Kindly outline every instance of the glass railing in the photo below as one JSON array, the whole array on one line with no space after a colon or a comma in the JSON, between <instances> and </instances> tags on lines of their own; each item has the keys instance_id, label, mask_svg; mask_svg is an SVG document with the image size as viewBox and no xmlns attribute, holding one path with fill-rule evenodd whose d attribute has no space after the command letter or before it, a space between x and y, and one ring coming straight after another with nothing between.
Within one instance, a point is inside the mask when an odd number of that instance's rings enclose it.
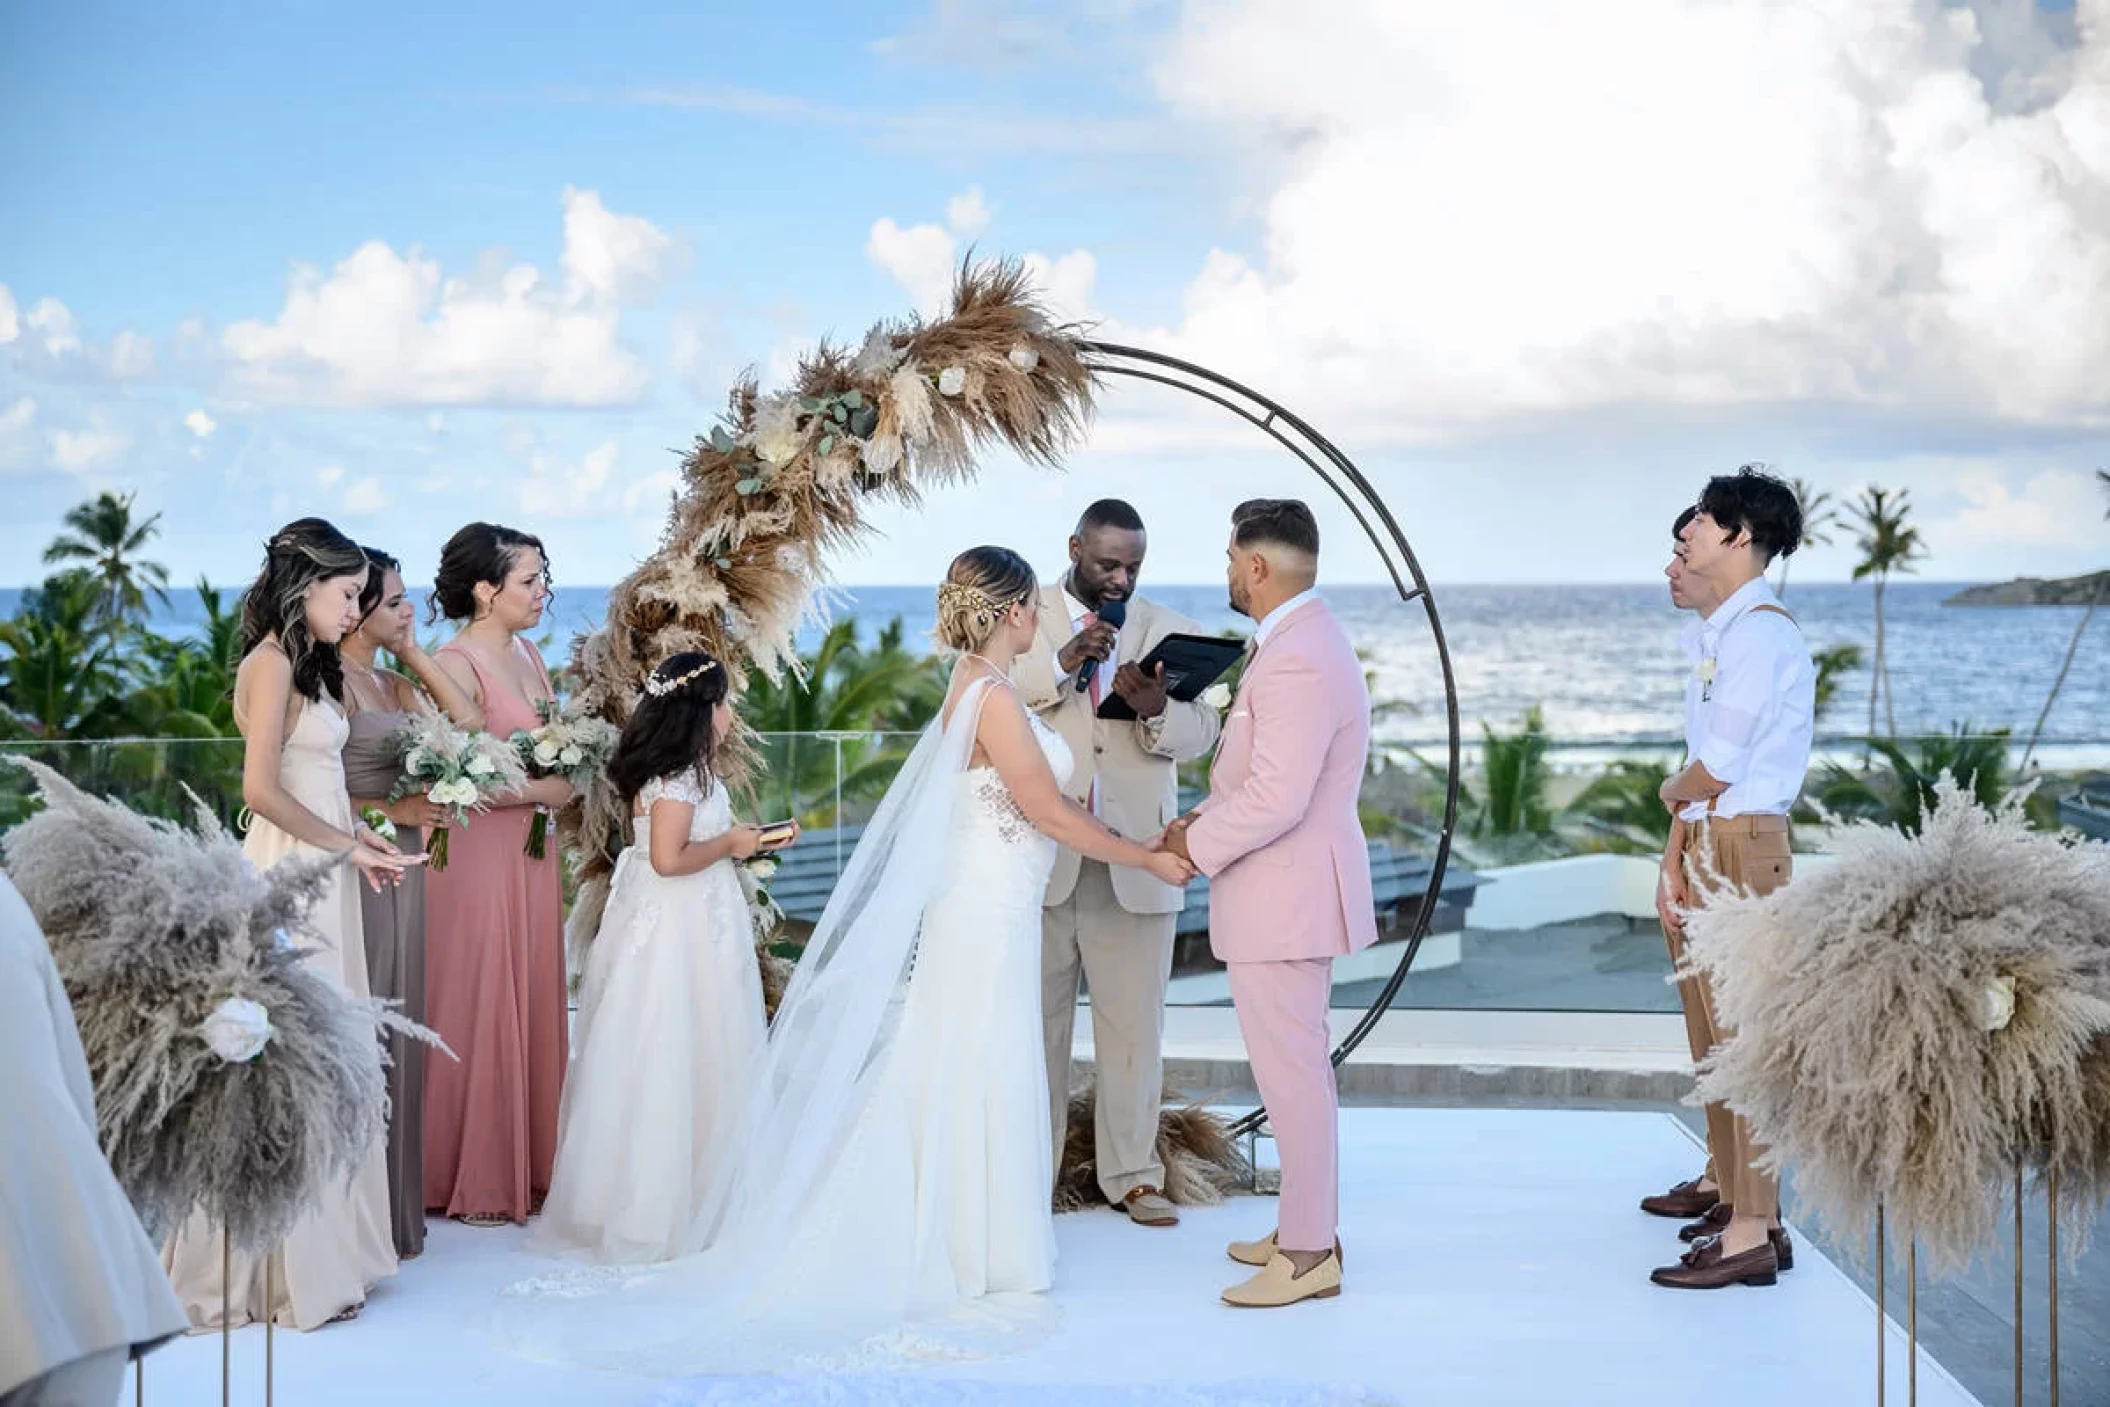
<instances>
[{"instance_id":1,"label":"glass railing","mask_svg":"<svg viewBox=\"0 0 2110 1407\"><path fill-rule=\"evenodd\" d=\"M1395 1007L1674 1013L1677 997L1652 903L1654 872L1666 821L1655 790L1680 753L1674 742L1498 737L1465 749L1458 826L1426 940ZM805 835L783 858L771 890L787 914L784 951L795 951L818 919L860 834L916 740L910 733L769 733L756 738L752 790L739 809L758 820L798 819ZM1388 744L1377 747L1361 798L1382 941L1336 966L1335 1003L1344 1008L1367 1006L1396 966L1427 894L1444 811L1443 750ZM1823 864L1820 812L1914 825L1927 778L1946 767L1991 772L1982 791L1995 796L2020 774L2024 744L2006 735L1943 735L1875 744L1834 736L1821 743L1797 818L1796 843L1805 865ZM61 742L0 741L0 757L29 757L52 766L75 784L154 816L188 821L199 802L232 826L240 813L242 745L237 739L111 739ZM2067 740L2036 748L2027 772L2038 783L2031 814L2043 826L2110 827L2110 743ZM1171 1003L1209 1007L1230 1001L1223 969L1209 954L1207 885L1198 882L1177 921ZM0 767L0 831L22 820L35 806L29 776L19 768ZM1192 763L1181 772L1182 805L1191 804L1206 786L1206 766Z\"/></svg>"}]
</instances>

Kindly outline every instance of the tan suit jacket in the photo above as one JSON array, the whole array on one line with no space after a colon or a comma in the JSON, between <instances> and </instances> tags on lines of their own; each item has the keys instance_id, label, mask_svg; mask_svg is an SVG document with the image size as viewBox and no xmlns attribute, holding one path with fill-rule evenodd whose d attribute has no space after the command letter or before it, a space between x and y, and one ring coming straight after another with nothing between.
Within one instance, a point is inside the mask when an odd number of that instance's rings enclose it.
<instances>
[{"instance_id":1,"label":"tan suit jacket","mask_svg":"<svg viewBox=\"0 0 2110 1407\"><path fill-rule=\"evenodd\" d=\"M1222 729L1218 711L1201 702L1170 701L1158 720L1107 721L1096 718L1087 692L1076 689L1074 676L1055 677L1054 655L1074 634L1061 582L1042 588L1038 639L1014 664L1013 678L1026 704L1063 737L1077 761L1066 792L1084 802L1096 780L1100 791L1099 816L1109 828L1131 839L1147 840L1178 815L1176 764L1208 755ZM1201 633L1197 624L1138 595L1130 600L1118 641L1117 662L1140 664L1164 636ZM1184 906L1184 893L1141 870L1115 866L1111 872L1115 894L1123 909L1134 914L1173 914ZM1081 861L1079 854L1065 846L1058 855L1044 901L1049 907L1065 902L1073 893ZM1110 694L1111 676L1101 686Z\"/></svg>"}]
</instances>

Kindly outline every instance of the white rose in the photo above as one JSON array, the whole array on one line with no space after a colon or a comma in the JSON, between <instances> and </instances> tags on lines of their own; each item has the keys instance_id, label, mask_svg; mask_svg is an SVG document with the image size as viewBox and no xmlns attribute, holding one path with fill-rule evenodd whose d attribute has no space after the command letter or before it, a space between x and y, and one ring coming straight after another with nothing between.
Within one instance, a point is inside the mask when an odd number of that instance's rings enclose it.
<instances>
[{"instance_id":1,"label":"white rose","mask_svg":"<svg viewBox=\"0 0 2110 1407\"><path fill-rule=\"evenodd\" d=\"M961 394L966 384L966 373L963 367L955 365L944 368L938 377L937 388L941 394L950 397L955 397Z\"/></svg>"},{"instance_id":2,"label":"white rose","mask_svg":"<svg viewBox=\"0 0 2110 1407\"><path fill-rule=\"evenodd\" d=\"M200 1029L208 1045L222 1060L232 1063L247 1062L260 1053L274 1032L266 1009L252 1000L237 997L224 1000L207 1018Z\"/></svg>"},{"instance_id":3,"label":"white rose","mask_svg":"<svg viewBox=\"0 0 2110 1407\"><path fill-rule=\"evenodd\" d=\"M1994 978L1986 987L1983 996L1985 1007L1985 1030L1997 1031L2009 1026L2016 1008L2016 980L2011 976L2002 975Z\"/></svg>"},{"instance_id":4,"label":"white rose","mask_svg":"<svg viewBox=\"0 0 2110 1407\"><path fill-rule=\"evenodd\" d=\"M533 750L534 761L539 766L546 769L556 765L560 751L556 744L546 741L537 743Z\"/></svg>"},{"instance_id":5,"label":"white rose","mask_svg":"<svg viewBox=\"0 0 2110 1407\"><path fill-rule=\"evenodd\" d=\"M755 859L749 863L749 869L757 881L766 882L776 874L778 867L774 860L766 859Z\"/></svg>"},{"instance_id":6,"label":"white rose","mask_svg":"<svg viewBox=\"0 0 2110 1407\"><path fill-rule=\"evenodd\" d=\"M1008 360L1013 367L1024 373L1032 373L1039 365L1039 353L1033 348L1022 343L1013 346L1008 353Z\"/></svg>"},{"instance_id":7,"label":"white rose","mask_svg":"<svg viewBox=\"0 0 2110 1407\"><path fill-rule=\"evenodd\" d=\"M414 775L421 775L429 769L435 760L434 753L427 747L420 745L412 749L405 758L405 769Z\"/></svg>"},{"instance_id":8,"label":"white rose","mask_svg":"<svg viewBox=\"0 0 2110 1407\"><path fill-rule=\"evenodd\" d=\"M441 805L467 805L476 801L479 794L474 784L465 779L455 779L439 783L430 792L431 801Z\"/></svg>"},{"instance_id":9,"label":"white rose","mask_svg":"<svg viewBox=\"0 0 2110 1407\"><path fill-rule=\"evenodd\" d=\"M583 753L580 747L573 745L566 745L561 749L558 759L561 765L567 768L577 766L583 759Z\"/></svg>"},{"instance_id":10,"label":"white rose","mask_svg":"<svg viewBox=\"0 0 2110 1407\"><path fill-rule=\"evenodd\" d=\"M469 757L464 769L471 777L482 777L491 775L496 770L490 758L479 752Z\"/></svg>"},{"instance_id":11,"label":"white rose","mask_svg":"<svg viewBox=\"0 0 2110 1407\"><path fill-rule=\"evenodd\" d=\"M1220 682L1209 687L1200 697L1200 702L1213 709L1220 712L1228 708L1233 700L1232 691L1227 684Z\"/></svg>"},{"instance_id":12,"label":"white rose","mask_svg":"<svg viewBox=\"0 0 2110 1407\"><path fill-rule=\"evenodd\" d=\"M787 396L770 397L758 407L754 427L749 437L749 443L759 457L769 464L784 464L795 458L804 444L805 437L798 426L799 408L795 400Z\"/></svg>"}]
</instances>

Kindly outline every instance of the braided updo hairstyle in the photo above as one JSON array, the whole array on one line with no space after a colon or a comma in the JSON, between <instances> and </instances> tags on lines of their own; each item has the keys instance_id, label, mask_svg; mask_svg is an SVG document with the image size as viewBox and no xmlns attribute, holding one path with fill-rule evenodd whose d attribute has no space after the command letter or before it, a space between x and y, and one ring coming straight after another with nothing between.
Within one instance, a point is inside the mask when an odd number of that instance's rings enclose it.
<instances>
[{"instance_id":1,"label":"braided updo hairstyle","mask_svg":"<svg viewBox=\"0 0 2110 1407\"><path fill-rule=\"evenodd\" d=\"M1009 609L1031 597L1039 585L1031 564L1013 550L995 546L973 547L955 558L939 588L936 637L943 648L964 653L982 651L992 639Z\"/></svg>"}]
</instances>

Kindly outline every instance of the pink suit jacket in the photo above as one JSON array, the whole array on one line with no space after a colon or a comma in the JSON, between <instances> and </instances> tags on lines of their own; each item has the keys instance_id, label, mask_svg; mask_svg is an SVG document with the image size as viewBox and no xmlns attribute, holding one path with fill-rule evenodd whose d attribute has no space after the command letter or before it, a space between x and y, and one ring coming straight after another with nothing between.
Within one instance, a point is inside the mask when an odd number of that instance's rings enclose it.
<instances>
[{"instance_id":1,"label":"pink suit jacket","mask_svg":"<svg viewBox=\"0 0 2110 1407\"><path fill-rule=\"evenodd\" d=\"M1187 831L1188 850L1197 867L1210 878L1211 951L1224 962L1286 961L1346 955L1373 944L1377 937L1367 844L1359 819L1358 800L1370 746L1370 704L1362 666L1344 630L1323 601L1312 601L1279 622L1250 661L1222 734L1211 776L1211 792Z\"/></svg>"}]
</instances>

